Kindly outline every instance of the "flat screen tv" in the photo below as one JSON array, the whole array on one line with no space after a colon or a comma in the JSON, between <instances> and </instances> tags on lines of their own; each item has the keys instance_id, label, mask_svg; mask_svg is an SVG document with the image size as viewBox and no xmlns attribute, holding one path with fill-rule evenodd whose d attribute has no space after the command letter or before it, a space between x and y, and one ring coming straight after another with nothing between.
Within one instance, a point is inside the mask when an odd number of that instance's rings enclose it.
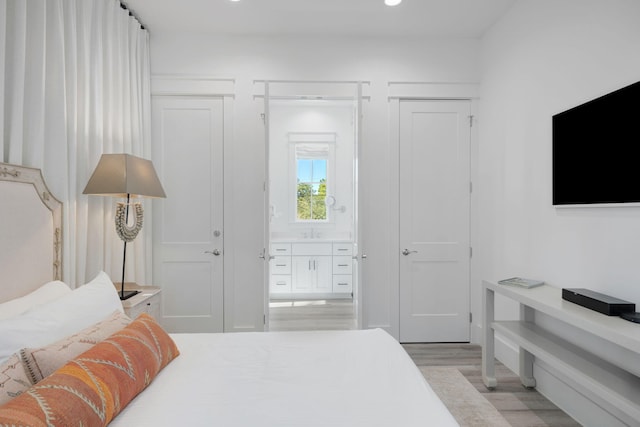
<instances>
[{"instance_id":1,"label":"flat screen tv","mask_svg":"<svg viewBox=\"0 0 640 427\"><path fill-rule=\"evenodd\" d=\"M552 117L552 181L553 205L559 206L574 205L603 205L633 203L640 204L640 157L637 153L640 147L640 81L557 114Z\"/></svg>"}]
</instances>

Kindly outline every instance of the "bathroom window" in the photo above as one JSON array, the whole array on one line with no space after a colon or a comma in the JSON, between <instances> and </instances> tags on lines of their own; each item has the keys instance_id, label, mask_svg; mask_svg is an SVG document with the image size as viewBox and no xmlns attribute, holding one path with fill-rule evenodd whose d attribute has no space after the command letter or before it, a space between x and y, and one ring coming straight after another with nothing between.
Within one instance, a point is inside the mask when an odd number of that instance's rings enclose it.
<instances>
[{"instance_id":1,"label":"bathroom window","mask_svg":"<svg viewBox=\"0 0 640 427\"><path fill-rule=\"evenodd\" d=\"M296 157L297 180L296 209L296 219L299 221L327 221L327 208L325 203L325 199L327 195L327 158L307 157L303 154Z\"/></svg>"},{"instance_id":2,"label":"bathroom window","mask_svg":"<svg viewBox=\"0 0 640 427\"><path fill-rule=\"evenodd\" d=\"M297 143L296 149L296 221L327 221L327 206L324 201L327 196L327 182L329 155L329 149L328 144L308 143Z\"/></svg>"}]
</instances>

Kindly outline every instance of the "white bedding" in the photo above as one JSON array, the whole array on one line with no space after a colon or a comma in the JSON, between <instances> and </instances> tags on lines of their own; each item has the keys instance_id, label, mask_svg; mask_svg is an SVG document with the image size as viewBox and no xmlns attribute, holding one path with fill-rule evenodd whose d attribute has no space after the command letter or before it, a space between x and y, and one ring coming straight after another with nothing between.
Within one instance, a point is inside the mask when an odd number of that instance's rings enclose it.
<instances>
[{"instance_id":1,"label":"white bedding","mask_svg":"<svg viewBox=\"0 0 640 427\"><path fill-rule=\"evenodd\" d=\"M171 334L182 354L158 374L148 388L135 398L109 425L116 427L173 426L279 426L368 427L457 426L456 421L430 387L402 347L383 330L205 334Z\"/></svg>"}]
</instances>

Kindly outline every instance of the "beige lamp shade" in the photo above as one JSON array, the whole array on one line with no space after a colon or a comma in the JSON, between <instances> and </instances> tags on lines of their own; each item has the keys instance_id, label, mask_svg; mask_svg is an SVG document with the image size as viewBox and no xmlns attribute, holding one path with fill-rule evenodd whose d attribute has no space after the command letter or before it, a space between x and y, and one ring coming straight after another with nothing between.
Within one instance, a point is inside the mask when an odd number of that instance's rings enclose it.
<instances>
[{"instance_id":1,"label":"beige lamp shade","mask_svg":"<svg viewBox=\"0 0 640 427\"><path fill-rule=\"evenodd\" d=\"M83 194L119 197L136 196L145 197L166 198L165 193L151 161L128 154L103 154L85 188Z\"/></svg>"}]
</instances>

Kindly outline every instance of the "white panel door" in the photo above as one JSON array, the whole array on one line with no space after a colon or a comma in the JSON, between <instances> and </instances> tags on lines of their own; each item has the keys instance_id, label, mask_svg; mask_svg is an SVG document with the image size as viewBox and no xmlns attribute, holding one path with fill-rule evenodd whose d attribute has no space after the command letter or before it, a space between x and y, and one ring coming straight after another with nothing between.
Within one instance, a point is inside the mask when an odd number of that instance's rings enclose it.
<instances>
[{"instance_id":1,"label":"white panel door","mask_svg":"<svg viewBox=\"0 0 640 427\"><path fill-rule=\"evenodd\" d=\"M470 131L470 101L400 101L400 108L400 283L400 342L468 342L470 333L469 310L469 246L470 170L469 157Z\"/></svg>"},{"instance_id":2,"label":"white panel door","mask_svg":"<svg viewBox=\"0 0 640 427\"><path fill-rule=\"evenodd\" d=\"M193 97L158 97L153 97L152 107L153 141L153 157L168 198L156 203L154 210L154 284L162 287L162 324L171 332L223 332L223 100Z\"/></svg>"}]
</instances>

